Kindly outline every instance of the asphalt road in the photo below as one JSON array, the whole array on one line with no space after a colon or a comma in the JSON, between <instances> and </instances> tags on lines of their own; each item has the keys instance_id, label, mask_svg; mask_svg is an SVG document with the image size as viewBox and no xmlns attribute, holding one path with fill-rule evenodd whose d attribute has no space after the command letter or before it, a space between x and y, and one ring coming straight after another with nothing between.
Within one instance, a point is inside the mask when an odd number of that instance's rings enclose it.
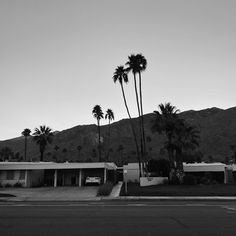
<instances>
[{"instance_id":1,"label":"asphalt road","mask_svg":"<svg viewBox=\"0 0 236 236\"><path fill-rule=\"evenodd\" d=\"M188 202L184 202L178 201L174 202L164 201L108 201L102 202L99 201L95 202L74 202L66 203L48 202L22 203L0 202L0 236L6 236L10 235L15 236L36 236L41 235L45 236L50 235L64 236L77 235L75 236L91 235L95 236L102 235L110 236L123 235L134 235L136 236L143 235L147 236L152 235L158 236L165 235L179 235L183 236L200 235L225 235L236 235L236 202Z\"/></svg>"}]
</instances>

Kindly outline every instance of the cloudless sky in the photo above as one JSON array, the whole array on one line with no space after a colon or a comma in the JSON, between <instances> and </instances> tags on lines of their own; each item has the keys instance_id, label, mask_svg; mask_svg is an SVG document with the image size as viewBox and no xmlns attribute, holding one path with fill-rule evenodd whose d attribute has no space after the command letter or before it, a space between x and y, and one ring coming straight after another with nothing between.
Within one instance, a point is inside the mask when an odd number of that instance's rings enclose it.
<instances>
[{"instance_id":1,"label":"cloudless sky","mask_svg":"<svg viewBox=\"0 0 236 236\"><path fill-rule=\"evenodd\" d=\"M0 106L1 110L0 119L0 140L12 138L20 135L24 128L29 128L33 131L35 127L44 124L55 130L63 130L77 125L97 123L92 114L92 108L97 104L101 105L104 112L110 107L115 113L116 121L127 117L119 84L114 84L112 78L115 68L126 63L128 55L132 53L142 53L148 61L147 69L143 74L143 93L144 113L150 113L157 109L159 103L170 102L182 111L193 109L198 110L210 107L229 108L235 106L236 92L236 0L141 0L43 0L0 0ZM132 116L137 116L134 97L133 78L131 73L129 77L130 83L125 87ZM105 119L101 124L106 124Z\"/></svg>"}]
</instances>

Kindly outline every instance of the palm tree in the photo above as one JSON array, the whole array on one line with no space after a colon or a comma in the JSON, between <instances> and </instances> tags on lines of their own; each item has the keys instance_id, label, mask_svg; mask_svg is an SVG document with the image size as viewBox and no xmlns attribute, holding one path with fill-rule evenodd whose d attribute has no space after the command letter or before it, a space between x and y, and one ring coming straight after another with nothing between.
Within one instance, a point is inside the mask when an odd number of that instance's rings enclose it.
<instances>
[{"instance_id":1,"label":"palm tree","mask_svg":"<svg viewBox=\"0 0 236 236\"><path fill-rule=\"evenodd\" d=\"M95 105L92 111L92 113L94 117L95 118L97 119L98 135L98 144L99 142L98 146L99 158L99 162L101 162L101 141L100 126L100 121L103 117L103 113L101 107L99 105Z\"/></svg>"},{"instance_id":2,"label":"palm tree","mask_svg":"<svg viewBox=\"0 0 236 236\"><path fill-rule=\"evenodd\" d=\"M43 161L43 158L45 150L47 145L52 143L53 133L52 134L52 129L44 125L37 128L35 128L35 132L33 134L33 139L39 147L40 155L40 161Z\"/></svg>"},{"instance_id":3,"label":"palm tree","mask_svg":"<svg viewBox=\"0 0 236 236\"><path fill-rule=\"evenodd\" d=\"M139 92L140 102L141 118L142 132L144 155L145 157L146 151L146 141L145 136L144 123L143 108L142 91L142 85L141 72L145 71L147 66L147 61L145 57L141 54L137 54L136 56L137 62L139 66L138 68L139 80Z\"/></svg>"},{"instance_id":4,"label":"palm tree","mask_svg":"<svg viewBox=\"0 0 236 236\"><path fill-rule=\"evenodd\" d=\"M159 107L159 111L154 111L156 117L155 118L154 125L153 123L152 130L153 132L157 132L161 134L164 132L167 138L167 142L165 146L166 150L167 148L170 164L171 172L174 172L175 168L174 159L174 137L175 133L176 123L178 119L178 115L177 114L179 111L176 107L171 105L170 103L165 103L167 104L161 104L157 107ZM171 174L170 173L170 178L172 178Z\"/></svg>"},{"instance_id":5,"label":"palm tree","mask_svg":"<svg viewBox=\"0 0 236 236\"><path fill-rule=\"evenodd\" d=\"M110 143L110 124L113 119L114 121L114 114L112 110L110 109L109 108L106 112L105 117L105 119L108 119L108 149L107 156L107 160L109 160Z\"/></svg>"},{"instance_id":6,"label":"palm tree","mask_svg":"<svg viewBox=\"0 0 236 236\"><path fill-rule=\"evenodd\" d=\"M192 150L196 149L199 145L200 136L199 135L199 131L194 127L187 124L184 120L179 119L176 123L175 134L174 146L175 150L175 155L177 177L179 178L180 182L182 182L184 174L183 167L183 151Z\"/></svg>"},{"instance_id":7,"label":"palm tree","mask_svg":"<svg viewBox=\"0 0 236 236\"><path fill-rule=\"evenodd\" d=\"M25 150L24 154L24 158L26 162L27 158L27 140L30 135L31 131L30 129L26 128L26 130L25 128L21 134L25 137L25 149L24 152Z\"/></svg>"},{"instance_id":8,"label":"palm tree","mask_svg":"<svg viewBox=\"0 0 236 236\"><path fill-rule=\"evenodd\" d=\"M140 154L138 145L137 138L134 126L132 122L132 118L130 114L124 90L123 83L128 83L128 78L126 69L122 66L118 66L115 70L114 74L113 75L113 80L115 84L118 80L119 82L121 87L122 93L123 98L126 109L129 119L131 127L131 128L133 135L136 148L136 153L138 158L139 166L139 174L141 177L141 165Z\"/></svg>"},{"instance_id":9,"label":"palm tree","mask_svg":"<svg viewBox=\"0 0 236 236\"><path fill-rule=\"evenodd\" d=\"M146 148L146 142L145 137L144 122L143 111L142 92L141 73L142 72L146 69L147 63L147 61L145 57L141 54L137 54L135 55L133 54L127 58L130 60L125 64L128 66L127 71L132 71L134 77L134 81L136 98L137 105L139 118L139 125L141 150L141 153L143 161L146 162L146 153L147 155ZM139 76L139 97L138 94L137 87L136 74L140 75Z\"/></svg>"}]
</instances>

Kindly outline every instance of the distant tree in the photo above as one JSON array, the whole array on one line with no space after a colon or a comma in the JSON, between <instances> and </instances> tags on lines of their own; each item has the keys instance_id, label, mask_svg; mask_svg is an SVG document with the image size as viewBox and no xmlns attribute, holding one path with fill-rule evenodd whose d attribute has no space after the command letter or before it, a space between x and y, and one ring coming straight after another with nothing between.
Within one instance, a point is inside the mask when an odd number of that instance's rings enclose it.
<instances>
[{"instance_id":1,"label":"distant tree","mask_svg":"<svg viewBox=\"0 0 236 236\"><path fill-rule=\"evenodd\" d=\"M120 144L117 149L117 151L118 151L120 155L120 159L119 164L122 164L124 160L123 154L124 148L125 147L121 144Z\"/></svg>"},{"instance_id":2,"label":"distant tree","mask_svg":"<svg viewBox=\"0 0 236 236\"><path fill-rule=\"evenodd\" d=\"M109 161L110 147L110 141L111 133L110 129L111 125L110 124L113 119L114 121L114 112L110 109L109 108L106 112L105 117L105 119L108 119L108 144L107 151L108 149L107 154L107 158L106 156L107 161Z\"/></svg>"},{"instance_id":3,"label":"distant tree","mask_svg":"<svg viewBox=\"0 0 236 236\"><path fill-rule=\"evenodd\" d=\"M208 155L208 161L211 163L213 163L214 159L212 156L213 155Z\"/></svg>"},{"instance_id":4,"label":"distant tree","mask_svg":"<svg viewBox=\"0 0 236 236\"><path fill-rule=\"evenodd\" d=\"M9 160L13 157L14 153L10 147L6 146L7 147L3 147L0 151L0 154L1 158L3 161L8 160Z\"/></svg>"},{"instance_id":5,"label":"distant tree","mask_svg":"<svg viewBox=\"0 0 236 236\"><path fill-rule=\"evenodd\" d=\"M95 150L93 147L92 152L92 156L94 160L97 156L96 148Z\"/></svg>"},{"instance_id":6,"label":"distant tree","mask_svg":"<svg viewBox=\"0 0 236 236\"><path fill-rule=\"evenodd\" d=\"M80 153L82 149L82 146L80 145L77 146L78 154L78 160L81 161L80 158Z\"/></svg>"},{"instance_id":7,"label":"distant tree","mask_svg":"<svg viewBox=\"0 0 236 236\"><path fill-rule=\"evenodd\" d=\"M103 113L101 108L100 105L96 105L96 107L95 105L92 111L92 113L94 117L95 118L97 119L98 135L98 148L99 158L99 162L101 162L101 140L100 125L100 121L103 117Z\"/></svg>"},{"instance_id":8,"label":"distant tree","mask_svg":"<svg viewBox=\"0 0 236 236\"><path fill-rule=\"evenodd\" d=\"M27 159L27 140L30 135L31 131L30 129L26 128L26 130L25 128L21 134L25 137L25 142L24 157L25 162Z\"/></svg>"},{"instance_id":9,"label":"distant tree","mask_svg":"<svg viewBox=\"0 0 236 236\"><path fill-rule=\"evenodd\" d=\"M16 152L14 156L14 158L18 161L20 161L20 153L18 152Z\"/></svg>"},{"instance_id":10,"label":"distant tree","mask_svg":"<svg viewBox=\"0 0 236 236\"><path fill-rule=\"evenodd\" d=\"M57 163L58 157L58 150L61 148L57 145L55 145L54 148L55 152L54 159Z\"/></svg>"},{"instance_id":11,"label":"distant tree","mask_svg":"<svg viewBox=\"0 0 236 236\"><path fill-rule=\"evenodd\" d=\"M43 158L45 150L47 145L52 143L53 137L52 129L48 127L44 126L40 126L39 128L35 128L35 132L33 134L33 141L35 141L38 146L39 144L40 157L40 161L43 161Z\"/></svg>"}]
</instances>

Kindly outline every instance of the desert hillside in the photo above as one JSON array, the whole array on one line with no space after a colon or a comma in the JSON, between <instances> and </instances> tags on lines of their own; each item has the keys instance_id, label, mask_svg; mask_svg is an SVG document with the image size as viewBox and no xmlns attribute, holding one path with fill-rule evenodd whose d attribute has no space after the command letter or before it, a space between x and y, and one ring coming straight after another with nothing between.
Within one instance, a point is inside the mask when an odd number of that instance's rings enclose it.
<instances>
[{"instance_id":1,"label":"desert hillside","mask_svg":"<svg viewBox=\"0 0 236 236\"><path fill-rule=\"evenodd\" d=\"M213 108L197 111L192 110L180 113L180 116L199 129L201 137L201 141L199 149L204 155L203 159L207 160L211 155L214 161L223 161L226 156L232 156L232 145L236 145L236 107L225 110ZM44 160L71 161L98 161L97 146L97 129L96 125L81 125L59 132L55 132L53 143L47 147ZM135 150L128 118L111 124L111 131L110 152L109 161L114 161L117 163L136 161ZM149 157L158 158L166 155L162 148L166 137L151 132L151 128L154 115L150 113L144 116L147 141L147 148L149 153ZM18 151L17 157L22 157L24 152L24 136L0 142L0 149L6 146L10 147L16 155ZM31 136L28 141L28 158L35 160L39 160L39 148L32 140ZM103 144L103 150L102 152L103 160L106 161L106 155L108 147L108 126L106 125L101 127L101 133ZM54 147L57 145L60 148L56 151ZM137 126L137 119L134 120Z\"/></svg>"}]
</instances>

